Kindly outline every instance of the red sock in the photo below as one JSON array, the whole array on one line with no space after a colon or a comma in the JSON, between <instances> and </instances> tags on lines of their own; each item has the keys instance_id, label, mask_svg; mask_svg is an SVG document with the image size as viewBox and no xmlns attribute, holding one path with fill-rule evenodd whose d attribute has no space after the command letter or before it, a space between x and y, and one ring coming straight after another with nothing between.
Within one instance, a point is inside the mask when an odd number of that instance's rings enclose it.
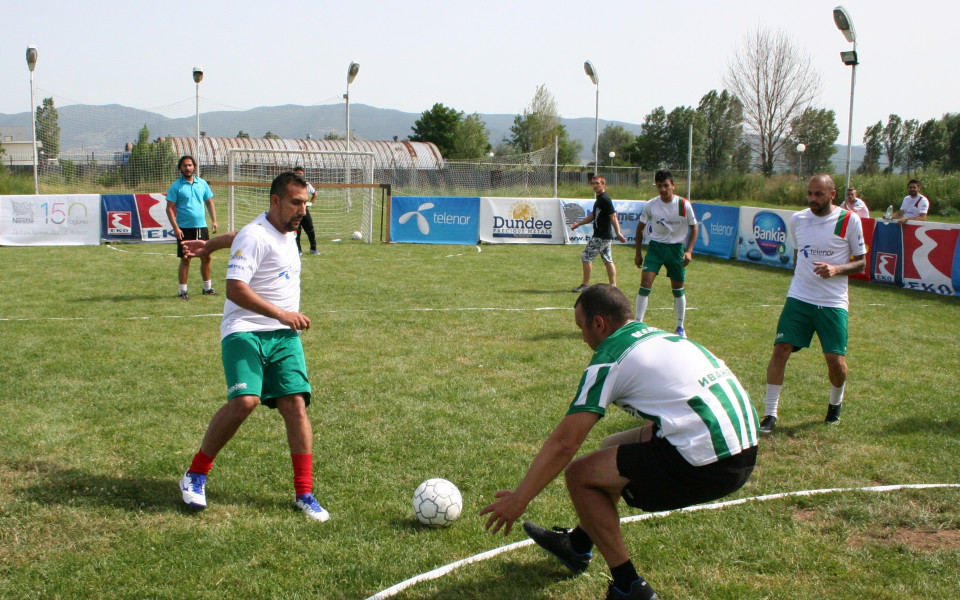
<instances>
[{"instance_id":1,"label":"red sock","mask_svg":"<svg viewBox=\"0 0 960 600\"><path fill-rule=\"evenodd\" d=\"M301 494L311 493L313 481L312 466L313 454L291 454L293 464L295 493L298 498Z\"/></svg>"},{"instance_id":2,"label":"red sock","mask_svg":"<svg viewBox=\"0 0 960 600\"><path fill-rule=\"evenodd\" d=\"M215 457L206 456L202 451L198 451L194 457L188 471L194 473L206 475L208 474L211 468Z\"/></svg>"}]
</instances>

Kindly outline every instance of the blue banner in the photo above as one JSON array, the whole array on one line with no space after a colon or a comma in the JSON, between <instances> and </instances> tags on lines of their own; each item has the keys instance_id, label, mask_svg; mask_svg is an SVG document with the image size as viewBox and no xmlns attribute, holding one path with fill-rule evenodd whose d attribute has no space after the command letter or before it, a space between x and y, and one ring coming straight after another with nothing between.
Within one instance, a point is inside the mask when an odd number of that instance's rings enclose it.
<instances>
[{"instance_id":1,"label":"blue banner","mask_svg":"<svg viewBox=\"0 0 960 600\"><path fill-rule=\"evenodd\" d=\"M878 283L899 286L903 286L903 234L902 227L893 222L877 220L875 224L871 254L871 281Z\"/></svg>"},{"instance_id":2,"label":"blue banner","mask_svg":"<svg viewBox=\"0 0 960 600\"><path fill-rule=\"evenodd\" d=\"M122 195L101 195L101 238L107 241L116 241L137 242L141 241L140 222L134 196L130 194Z\"/></svg>"},{"instance_id":3,"label":"blue banner","mask_svg":"<svg viewBox=\"0 0 960 600\"><path fill-rule=\"evenodd\" d=\"M694 212L700 224L698 237L694 249L695 253L715 256L728 259L735 255L739 223L739 208L721 205L692 202Z\"/></svg>"},{"instance_id":4,"label":"blue banner","mask_svg":"<svg viewBox=\"0 0 960 600\"><path fill-rule=\"evenodd\" d=\"M956 295L960 296L960 242L958 242L955 249L954 259L952 269L952 283Z\"/></svg>"},{"instance_id":5,"label":"blue banner","mask_svg":"<svg viewBox=\"0 0 960 600\"><path fill-rule=\"evenodd\" d=\"M479 236L479 227L480 199L476 197L436 197L392 196L391 204L390 240L395 242L446 244L477 244Z\"/></svg>"},{"instance_id":6,"label":"blue banner","mask_svg":"<svg viewBox=\"0 0 960 600\"><path fill-rule=\"evenodd\" d=\"M739 211L739 228L737 256L739 260L786 268L794 268L793 255L795 250L791 244L788 228L789 220L795 211L741 207Z\"/></svg>"},{"instance_id":7,"label":"blue banner","mask_svg":"<svg viewBox=\"0 0 960 600\"><path fill-rule=\"evenodd\" d=\"M594 200L568 199L560 199L569 244L585 244L593 234L593 224L591 223L579 227L575 230L570 229L571 225L582 220L592 212ZM645 201L613 201L614 208L617 213L622 235L626 238L626 244L634 244L636 239L636 231ZM613 244L619 244L618 240L614 240Z\"/></svg>"}]
</instances>

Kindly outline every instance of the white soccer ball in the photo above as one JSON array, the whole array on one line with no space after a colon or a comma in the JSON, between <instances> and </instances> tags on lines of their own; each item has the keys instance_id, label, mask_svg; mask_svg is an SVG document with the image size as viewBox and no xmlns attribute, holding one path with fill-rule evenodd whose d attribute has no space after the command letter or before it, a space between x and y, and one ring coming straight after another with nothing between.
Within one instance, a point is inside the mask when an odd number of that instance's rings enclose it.
<instances>
[{"instance_id":1,"label":"white soccer ball","mask_svg":"<svg viewBox=\"0 0 960 600\"><path fill-rule=\"evenodd\" d=\"M461 493L455 485L446 479L434 478L425 481L418 486L413 496L413 509L418 520L423 524L429 527L444 527L454 522L460 516L463 505Z\"/></svg>"},{"instance_id":2,"label":"white soccer ball","mask_svg":"<svg viewBox=\"0 0 960 600\"><path fill-rule=\"evenodd\" d=\"M358 231L354 231L352 235L352 239L355 240L361 240L362 238L362 233Z\"/></svg>"}]
</instances>

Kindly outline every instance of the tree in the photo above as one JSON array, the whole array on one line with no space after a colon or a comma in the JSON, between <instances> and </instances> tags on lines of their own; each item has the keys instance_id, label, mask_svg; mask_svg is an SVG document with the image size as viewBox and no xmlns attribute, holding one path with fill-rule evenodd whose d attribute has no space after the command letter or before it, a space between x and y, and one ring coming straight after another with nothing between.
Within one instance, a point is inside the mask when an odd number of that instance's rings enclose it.
<instances>
[{"instance_id":1,"label":"tree","mask_svg":"<svg viewBox=\"0 0 960 600\"><path fill-rule=\"evenodd\" d=\"M809 56L782 31L774 35L758 27L736 51L723 78L724 85L735 94L743 106L744 120L754 135L749 138L752 146L759 157L761 171L766 175L772 174L777 157L786 142L790 123L818 98L821 85L820 77L813 68Z\"/></svg>"},{"instance_id":2,"label":"tree","mask_svg":"<svg viewBox=\"0 0 960 600\"><path fill-rule=\"evenodd\" d=\"M665 152L667 125L667 117L665 109L661 106L656 108L645 116L640 135L636 139L634 146L634 153L636 157L636 163L641 169L652 170L660 168L663 164L663 156Z\"/></svg>"},{"instance_id":3,"label":"tree","mask_svg":"<svg viewBox=\"0 0 960 600\"><path fill-rule=\"evenodd\" d=\"M917 168L941 168L947 162L949 145L949 134L946 123L942 120L931 119L918 126L911 148L911 163Z\"/></svg>"},{"instance_id":4,"label":"tree","mask_svg":"<svg viewBox=\"0 0 960 600\"><path fill-rule=\"evenodd\" d=\"M235 137L237 138L248 139L250 138L250 134L241 130L240 130Z\"/></svg>"},{"instance_id":5,"label":"tree","mask_svg":"<svg viewBox=\"0 0 960 600\"><path fill-rule=\"evenodd\" d=\"M895 114L890 114L887 123L883 129L883 145L885 153L888 158L889 165L886 170L892 173L898 165L902 164L905 144L903 137L903 122L902 118Z\"/></svg>"},{"instance_id":6,"label":"tree","mask_svg":"<svg viewBox=\"0 0 960 600\"><path fill-rule=\"evenodd\" d=\"M678 106L667 115L666 123L664 153L662 160L669 167L676 169L685 170L688 163L688 156L690 152L689 135L690 125L694 127L693 150L693 164L699 164L702 157L702 150L705 138L696 133L701 129L701 117L693 107Z\"/></svg>"},{"instance_id":7,"label":"tree","mask_svg":"<svg viewBox=\"0 0 960 600\"><path fill-rule=\"evenodd\" d=\"M610 151L616 152L616 163L625 164L629 162L628 157L632 152L636 137L634 134L621 125L611 124L607 124L599 135L599 160L603 163L603 157L608 156Z\"/></svg>"},{"instance_id":8,"label":"tree","mask_svg":"<svg viewBox=\"0 0 960 600\"><path fill-rule=\"evenodd\" d=\"M554 146L554 138L559 138L559 162L563 164L577 162L582 145L578 140L571 139L564 125L562 125L556 102L545 86L541 84L537 88L533 99L529 107L525 109L522 115L517 115L510 129L511 137L508 142L516 152L524 153Z\"/></svg>"},{"instance_id":9,"label":"tree","mask_svg":"<svg viewBox=\"0 0 960 600\"><path fill-rule=\"evenodd\" d=\"M281 136L272 132L273 131L268 131L264 134L263 139L281 139Z\"/></svg>"},{"instance_id":10,"label":"tree","mask_svg":"<svg viewBox=\"0 0 960 600\"><path fill-rule=\"evenodd\" d=\"M42 146L42 154L46 157L58 157L60 150L60 134L61 130L58 121L58 112L54 105L53 97L43 98L42 106L37 108L36 113L36 133L37 139Z\"/></svg>"},{"instance_id":11,"label":"tree","mask_svg":"<svg viewBox=\"0 0 960 600\"><path fill-rule=\"evenodd\" d=\"M942 119L947 130L947 138L948 142L947 155L943 166L944 170L951 171L960 170L960 113L946 113Z\"/></svg>"},{"instance_id":12,"label":"tree","mask_svg":"<svg viewBox=\"0 0 960 600\"><path fill-rule=\"evenodd\" d=\"M919 121L915 119L908 119L903 122L902 133L903 144L902 163L903 172L908 172L912 171L916 164L914 147L916 140L916 136L919 125Z\"/></svg>"},{"instance_id":13,"label":"tree","mask_svg":"<svg viewBox=\"0 0 960 600\"><path fill-rule=\"evenodd\" d=\"M123 177L128 185L135 186L147 182L161 182L170 177L170 174L176 171L177 158L169 141L159 138L153 142L149 142L149 131L146 123L138 134L138 139L132 148L129 160L123 169Z\"/></svg>"},{"instance_id":14,"label":"tree","mask_svg":"<svg viewBox=\"0 0 960 600\"><path fill-rule=\"evenodd\" d=\"M863 140L866 151L860 166L856 171L860 174L877 174L879 171L879 159L883 151L883 124L879 120L876 124L869 126L865 132Z\"/></svg>"},{"instance_id":15,"label":"tree","mask_svg":"<svg viewBox=\"0 0 960 600\"><path fill-rule=\"evenodd\" d=\"M802 158L802 175L807 174L827 172L831 170L831 158L836 151L835 143L840 132L836 123L834 110L807 108L801 115L791 121L790 137L792 141L804 143L806 148L800 157L796 149L796 145L792 143L787 146L785 155L789 164L794 164L799 166Z\"/></svg>"},{"instance_id":16,"label":"tree","mask_svg":"<svg viewBox=\"0 0 960 600\"><path fill-rule=\"evenodd\" d=\"M340 136L335 132L330 132L325 135L323 139L328 141L341 140L346 138Z\"/></svg>"},{"instance_id":17,"label":"tree","mask_svg":"<svg viewBox=\"0 0 960 600\"><path fill-rule=\"evenodd\" d=\"M718 94L716 90L712 90L701 98L697 111L700 115L703 141L702 157L699 164L702 172L708 176L722 175L731 169L733 156L743 141L743 108L736 96L725 90Z\"/></svg>"},{"instance_id":18,"label":"tree","mask_svg":"<svg viewBox=\"0 0 960 600\"><path fill-rule=\"evenodd\" d=\"M489 140L490 135L485 123L478 113L473 113L460 121L457 127L452 152L449 157L455 160L471 160L481 158L491 151L492 147Z\"/></svg>"},{"instance_id":19,"label":"tree","mask_svg":"<svg viewBox=\"0 0 960 600\"><path fill-rule=\"evenodd\" d=\"M440 103L435 103L432 108L422 113L420 118L416 120L412 129L415 134L409 137L410 141L431 142L436 145L442 156L451 157L454 152L454 146L458 128L463 117L463 113Z\"/></svg>"}]
</instances>

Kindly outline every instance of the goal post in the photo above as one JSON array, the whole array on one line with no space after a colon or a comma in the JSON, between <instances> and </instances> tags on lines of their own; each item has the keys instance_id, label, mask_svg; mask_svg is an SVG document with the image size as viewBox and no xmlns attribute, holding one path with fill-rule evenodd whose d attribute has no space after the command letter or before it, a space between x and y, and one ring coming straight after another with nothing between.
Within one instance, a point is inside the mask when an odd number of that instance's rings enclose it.
<instances>
[{"instance_id":1,"label":"goal post","mask_svg":"<svg viewBox=\"0 0 960 600\"><path fill-rule=\"evenodd\" d=\"M355 152L249 149L230 149L227 153L227 182L220 182L228 187L228 226L232 231L243 227L261 213L269 209L269 187L274 178L281 173L298 167L303 169L305 177L317 192L310 209L317 239L350 239L355 232L360 232L362 241L372 243L378 224L377 215L383 212L383 203L376 200L377 192L389 194L389 187L374 183L374 154L370 152Z\"/></svg>"}]
</instances>

